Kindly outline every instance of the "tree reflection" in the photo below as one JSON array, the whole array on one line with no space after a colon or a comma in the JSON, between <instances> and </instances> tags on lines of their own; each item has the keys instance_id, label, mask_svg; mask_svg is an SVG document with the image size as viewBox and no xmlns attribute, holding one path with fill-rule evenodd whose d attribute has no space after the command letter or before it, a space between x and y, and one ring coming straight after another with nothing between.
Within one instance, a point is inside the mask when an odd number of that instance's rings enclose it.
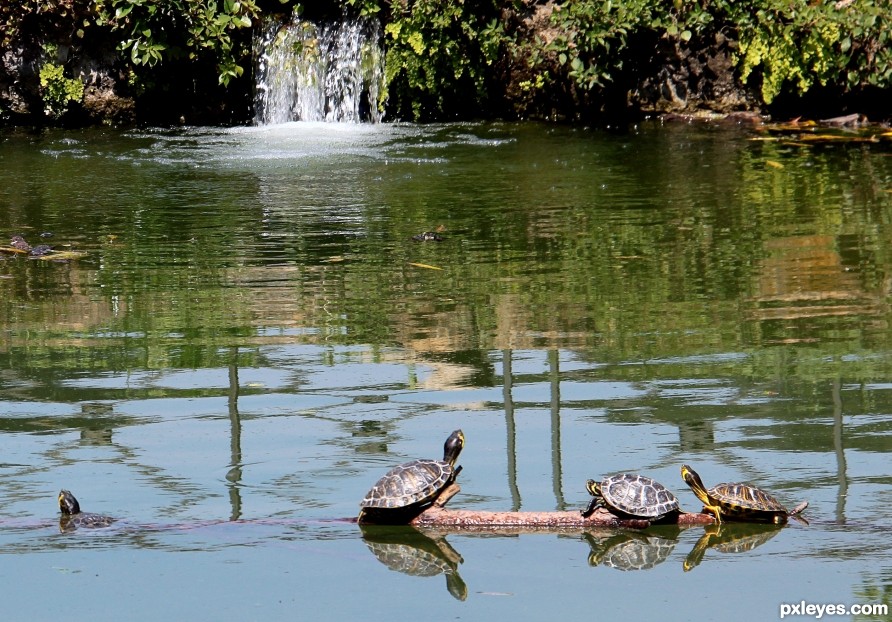
<instances>
[{"instance_id":1,"label":"tree reflection","mask_svg":"<svg viewBox=\"0 0 892 622\"><path fill-rule=\"evenodd\" d=\"M506 423L507 476L512 503L512 511L518 511L521 506L521 497L517 481L516 446L516 428L512 390L513 383L512 350L502 350L503 376L503 405L505 413Z\"/></svg>"},{"instance_id":2,"label":"tree reflection","mask_svg":"<svg viewBox=\"0 0 892 622\"><path fill-rule=\"evenodd\" d=\"M229 469L226 475L227 484L231 508L230 520L234 521L240 519L242 511L241 492L242 465L241 438L241 423L238 408L239 385L238 372L238 348L231 348L231 359L228 369L229 388L227 401L230 423L230 460Z\"/></svg>"}]
</instances>

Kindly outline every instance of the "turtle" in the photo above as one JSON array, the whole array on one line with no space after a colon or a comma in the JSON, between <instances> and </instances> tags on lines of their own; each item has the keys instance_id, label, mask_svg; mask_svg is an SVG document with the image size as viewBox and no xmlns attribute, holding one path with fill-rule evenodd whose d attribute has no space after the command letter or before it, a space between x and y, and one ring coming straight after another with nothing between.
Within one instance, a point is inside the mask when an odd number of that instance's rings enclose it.
<instances>
[{"instance_id":1,"label":"turtle","mask_svg":"<svg viewBox=\"0 0 892 622\"><path fill-rule=\"evenodd\" d=\"M444 239L441 234L446 230L445 226L441 224L431 231L426 231L412 236L412 240L419 242L442 242Z\"/></svg>"},{"instance_id":2,"label":"turtle","mask_svg":"<svg viewBox=\"0 0 892 622\"><path fill-rule=\"evenodd\" d=\"M652 521L657 521L674 512L679 512L679 502L672 492L651 478L636 474L623 473L606 477L599 483L594 480L588 480L586 487L593 499L582 513L584 517L590 516L597 507L604 507L611 512L623 517L642 518Z\"/></svg>"},{"instance_id":3,"label":"turtle","mask_svg":"<svg viewBox=\"0 0 892 622\"><path fill-rule=\"evenodd\" d=\"M395 516L398 510L410 510L423 507L435 500L441 492L454 482L462 467L454 465L464 445L464 433L459 429L451 433L444 445L444 455L442 460L418 459L394 467L378 480L365 496L360 505L361 509L359 517L360 522L369 512L388 511ZM439 504L445 504L446 499Z\"/></svg>"},{"instance_id":4,"label":"turtle","mask_svg":"<svg viewBox=\"0 0 892 622\"><path fill-rule=\"evenodd\" d=\"M689 465L682 465L681 473L684 480L704 505L704 510L714 515L717 523L721 523L723 518L760 522L785 523L790 516L797 516L809 506L807 501L801 503L790 511L770 494L754 486L741 483L721 483L707 490L698 474Z\"/></svg>"},{"instance_id":5,"label":"turtle","mask_svg":"<svg viewBox=\"0 0 892 622\"><path fill-rule=\"evenodd\" d=\"M59 493L58 498L59 506L62 513L60 520L60 531L65 532L72 531L79 528L101 528L108 527L115 522L114 518L98 514L81 512L79 503L71 492L63 489Z\"/></svg>"},{"instance_id":6,"label":"turtle","mask_svg":"<svg viewBox=\"0 0 892 622\"><path fill-rule=\"evenodd\" d=\"M412 236L412 240L420 242L427 242L431 241L438 242L442 242L444 238L438 232L432 231L426 231Z\"/></svg>"},{"instance_id":7,"label":"turtle","mask_svg":"<svg viewBox=\"0 0 892 622\"><path fill-rule=\"evenodd\" d=\"M31 247L30 251L30 255L34 257L41 257L49 254L53 252L53 247L49 245L43 244Z\"/></svg>"},{"instance_id":8,"label":"turtle","mask_svg":"<svg viewBox=\"0 0 892 622\"><path fill-rule=\"evenodd\" d=\"M28 252L32 249L29 243L20 235L15 235L10 239L9 246L10 246L21 251Z\"/></svg>"},{"instance_id":9,"label":"turtle","mask_svg":"<svg viewBox=\"0 0 892 622\"><path fill-rule=\"evenodd\" d=\"M31 246L20 234L12 237L9 243L9 250L21 254L28 254L37 257L45 256L53 251L53 247L45 244L41 244L36 246Z\"/></svg>"}]
</instances>

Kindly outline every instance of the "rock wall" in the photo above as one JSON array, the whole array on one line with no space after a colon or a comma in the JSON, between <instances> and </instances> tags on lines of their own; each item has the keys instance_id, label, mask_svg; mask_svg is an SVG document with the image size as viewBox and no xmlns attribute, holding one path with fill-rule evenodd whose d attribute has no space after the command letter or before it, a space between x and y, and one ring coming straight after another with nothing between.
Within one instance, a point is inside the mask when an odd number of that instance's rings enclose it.
<instances>
[{"instance_id":1,"label":"rock wall","mask_svg":"<svg viewBox=\"0 0 892 622\"><path fill-rule=\"evenodd\" d=\"M112 41L99 37L77 38L77 13L69 13L66 19L40 19L36 16L23 22L15 37L0 47L0 123L17 124L125 124L133 121L136 113L135 100L128 92L126 67L119 60ZM49 64L60 70L54 77L44 76L45 84L41 84L41 73ZM71 99L61 93L63 86L69 86L71 92L79 95Z\"/></svg>"},{"instance_id":2,"label":"rock wall","mask_svg":"<svg viewBox=\"0 0 892 622\"><path fill-rule=\"evenodd\" d=\"M725 114L744 111L760 111L760 102L754 93L738 80L732 57L737 44L720 33L716 33L711 40L697 41L687 44L677 39L661 38L650 43L651 54L640 59L637 67L629 78L627 102L629 106L646 113L665 113L694 114L705 111Z\"/></svg>"}]
</instances>

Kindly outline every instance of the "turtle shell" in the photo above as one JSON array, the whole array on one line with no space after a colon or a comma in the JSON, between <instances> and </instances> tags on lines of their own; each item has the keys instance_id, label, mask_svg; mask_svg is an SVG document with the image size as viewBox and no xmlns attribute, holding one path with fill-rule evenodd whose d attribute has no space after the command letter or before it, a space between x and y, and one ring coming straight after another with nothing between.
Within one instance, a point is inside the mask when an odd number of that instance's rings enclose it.
<instances>
[{"instance_id":1,"label":"turtle shell","mask_svg":"<svg viewBox=\"0 0 892 622\"><path fill-rule=\"evenodd\" d=\"M801 503L792 510L788 510L770 494L752 485L741 483L721 483L707 490L696 472L687 465L682 465L681 470L682 477L704 506L704 510L714 515L717 522L722 522L723 516L740 520L767 521L782 523L791 515L802 521L807 522L798 515L807 508L808 502Z\"/></svg>"},{"instance_id":2,"label":"turtle shell","mask_svg":"<svg viewBox=\"0 0 892 622\"><path fill-rule=\"evenodd\" d=\"M778 500L768 493L756 487L741 483L721 483L709 489L707 494L720 505L724 513L734 515L782 514L786 516L789 512Z\"/></svg>"},{"instance_id":3,"label":"turtle shell","mask_svg":"<svg viewBox=\"0 0 892 622\"><path fill-rule=\"evenodd\" d=\"M60 522L60 529L63 533L75 530L79 528L101 528L108 527L114 523L116 519L107 516L91 513L81 512L79 503L72 493L67 490L61 490L58 496L58 500L61 513Z\"/></svg>"},{"instance_id":4,"label":"turtle shell","mask_svg":"<svg viewBox=\"0 0 892 622\"><path fill-rule=\"evenodd\" d=\"M609 507L627 515L652 519L657 519L679 509L679 503L674 494L661 484L648 477L635 474L620 474L606 477L602 481L600 487L601 496Z\"/></svg>"},{"instance_id":5,"label":"turtle shell","mask_svg":"<svg viewBox=\"0 0 892 622\"><path fill-rule=\"evenodd\" d=\"M448 461L428 459L418 459L394 467L378 480L359 505L363 508L397 509L433 500L441 490L454 480L457 471Z\"/></svg>"},{"instance_id":6,"label":"turtle shell","mask_svg":"<svg viewBox=\"0 0 892 622\"><path fill-rule=\"evenodd\" d=\"M74 515L63 515L60 519L60 531L67 532L82 528L92 529L109 527L115 522L114 518L107 516L91 513L81 513Z\"/></svg>"}]
</instances>

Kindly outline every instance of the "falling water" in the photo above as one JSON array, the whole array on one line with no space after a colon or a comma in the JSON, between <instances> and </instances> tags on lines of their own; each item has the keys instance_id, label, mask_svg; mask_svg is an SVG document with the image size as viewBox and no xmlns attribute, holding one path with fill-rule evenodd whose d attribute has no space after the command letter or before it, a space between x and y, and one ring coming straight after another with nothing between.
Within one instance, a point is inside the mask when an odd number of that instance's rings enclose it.
<instances>
[{"instance_id":1,"label":"falling water","mask_svg":"<svg viewBox=\"0 0 892 622\"><path fill-rule=\"evenodd\" d=\"M284 25L278 22L269 24L255 41L255 57L257 61L255 100L255 122L259 125L284 123L292 121L376 122L381 120L384 90L384 55L379 46L380 28L375 20L344 20L338 23L319 25L295 18Z\"/></svg>"}]
</instances>

